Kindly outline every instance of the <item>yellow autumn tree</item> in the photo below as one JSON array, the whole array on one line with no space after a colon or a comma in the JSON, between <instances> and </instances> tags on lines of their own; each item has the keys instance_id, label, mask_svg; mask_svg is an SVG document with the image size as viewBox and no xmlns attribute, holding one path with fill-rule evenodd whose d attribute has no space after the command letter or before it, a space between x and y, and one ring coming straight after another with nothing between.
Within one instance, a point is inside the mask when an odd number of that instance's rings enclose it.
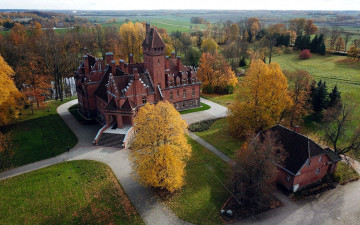
<instances>
[{"instance_id":1,"label":"yellow autumn tree","mask_svg":"<svg viewBox=\"0 0 360 225\"><path fill-rule=\"evenodd\" d=\"M201 49L205 52L209 52L213 53L217 52L218 46L218 45L215 40L211 38L208 38L204 40L201 45Z\"/></svg>"},{"instance_id":2,"label":"yellow autumn tree","mask_svg":"<svg viewBox=\"0 0 360 225\"><path fill-rule=\"evenodd\" d=\"M127 22L129 23L124 23L120 28L120 34L122 46L122 50L125 56L125 60L127 60L129 55L130 54L134 54L133 55L135 62L140 62L142 53L142 43L145 37L145 29L143 24L136 22L135 24L131 22Z\"/></svg>"},{"instance_id":3,"label":"yellow autumn tree","mask_svg":"<svg viewBox=\"0 0 360 225\"><path fill-rule=\"evenodd\" d=\"M187 142L185 135L187 126L184 120L182 120L179 113L170 102L160 102L155 105L147 104L140 108L134 121L134 138L131 144L130 159L132 166L139 181L146 186L150 186L167 190L173 192L181 188L185 182L184 178L185 174L186 159L190 157L191 153L191 147Z\"/></svg>"},{"instance_id":4,"label":"yellow autumn tree","mask_svg":"<svg viewBox=\"0 0 360 225\"><path fill-rule=\"evenodd\" d=\"M198 78L202 83L202 88L203 92L208 93L216 92L220 94L226 93L224 94L232 93L235 86L238 82L238 79L235 77L235 73L232 71L231 67L222 54L218 53L213 54L204 52L200 59L199 68L197 74Z\"/></svg>"},{"instance_id":5,"label":"yellow autumn tree","mask_svg":"<svg viewBox=\"0 0 360 225\"><path fill-rule=\"evenodd\" d=\"M287 80L277 63L273 63L266 65L262 60L256 60L251 63L250 67L245 76L240 82L239 86L235 92L234 102L229 107L229 114L228 119L230 132L235 136L240 137L260 131L274 125L280 121L282 114L292 103L291 98L288 93L288 87Z\"/></svg>"},{"instance_id":6,"label":"yellow autumn tree","mask_svg":"<svg viewBox=\"0 0 360 225\"><path fill-rule=\"evenodd\" d=\"M12 79L14 72L11 67L7 64L0 54L0 126L4 125L10 122L18 116L19 110L19 99L21 95L19 91L16 87Z\"/></svg>"}]
</instances>

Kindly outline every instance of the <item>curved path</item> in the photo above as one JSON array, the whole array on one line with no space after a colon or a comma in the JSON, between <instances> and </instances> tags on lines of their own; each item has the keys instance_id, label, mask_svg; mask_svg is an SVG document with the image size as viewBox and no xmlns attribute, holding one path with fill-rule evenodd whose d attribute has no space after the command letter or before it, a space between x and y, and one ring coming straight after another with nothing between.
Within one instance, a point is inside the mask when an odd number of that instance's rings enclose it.
<instances>
[{"instance_id":1,"label":"curved path","mask_svg":"<svg viewBox=\"0 0 360 225\"><path fill-rule=\"evenodd\" d=\"M180 219L164 204L160 202L150 189L142 186L131 177L132 170L128 158L129 149L122 149L97 146L92 146L92 141L100 127L98 124L90 125L82 125L69 113L68 108L77 103L77 100L73 100L62 105L57 108L58 113L76 135L78 139L77 145L71 150L56 157L51 158L6 171L0 174L0 180L4 179L24 173L62 162L72 160L94 160L102 162L110 166L126 193L146 224L156 225L171 224L190 224Z\"/></svg>"}]
</instances>

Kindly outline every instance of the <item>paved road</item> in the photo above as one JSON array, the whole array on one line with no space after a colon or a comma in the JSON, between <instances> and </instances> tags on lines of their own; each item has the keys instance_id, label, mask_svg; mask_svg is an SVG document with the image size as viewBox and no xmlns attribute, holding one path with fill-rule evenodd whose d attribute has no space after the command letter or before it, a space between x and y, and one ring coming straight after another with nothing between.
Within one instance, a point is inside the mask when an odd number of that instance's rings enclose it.
<instances>
[{"instance_id":1,"label":"paved road","mask_svg":"<svg viewBox=\"0 0 360 225\"><path fill-rule=\"evenodd\" d=\"M181 117L185 120L187 124L190 124L195 123L204 120L219 118L226 117L227 113L227 108L223 106L205 99L201 98L201 102L202 102L212 107L208 110L196 112L185 114L184 113Z\"/></svg>"}]
</instances>

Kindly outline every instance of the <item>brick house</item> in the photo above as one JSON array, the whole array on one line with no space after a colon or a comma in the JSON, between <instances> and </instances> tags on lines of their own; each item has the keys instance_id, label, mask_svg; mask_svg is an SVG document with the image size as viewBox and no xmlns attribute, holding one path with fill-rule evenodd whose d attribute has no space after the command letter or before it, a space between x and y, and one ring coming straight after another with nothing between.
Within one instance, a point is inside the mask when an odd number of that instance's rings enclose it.
<instances>
[{"instance_id":1,"label":"brick house","mask_svg":"<svg viewBox=\"0 0 360 225\"><path fill-rule=\"evenodd\" d=\"M200 106L200 86L201 84L197 78L196 68L185 66L181 63L180 57L176 57L174 51L170 57L165 56L165 44L155 28L150 28L150 24L146 24L146 37L142 44L144 62L135 62L130 54L128 64L123 60L115 61L112 53L106 53L105 60L99 59L87 53L83 56L83 61L76 72L75 78L79 104L79 112L85 117L89 119L95 119L100 123L104 125L99 131L94 140L94 144L113 146L119 146L125 142L127 136L131 130L134 117L139 108L147 103L153 104L165 100L171 102L178 111L198 107ZM119 142L119 138L124 140Z\"/></svg>"},{"instance_id":2,"label":"brick house","mask_svg":"<svg viewBox=\"0 0 360 225\"><path fill-rule=\"evenodd\" d=\"M278 166L278 171L277 182L279 183L289 190L295 192L315 182L322 180L326 175L334 172L338 162L342 158L329 148L324 149L307 137L285 127L280 125L277 125L267 130L274 133L282 144L284 149L288 154L287 158L282 166Z\"/></svg>"}]
</instances>

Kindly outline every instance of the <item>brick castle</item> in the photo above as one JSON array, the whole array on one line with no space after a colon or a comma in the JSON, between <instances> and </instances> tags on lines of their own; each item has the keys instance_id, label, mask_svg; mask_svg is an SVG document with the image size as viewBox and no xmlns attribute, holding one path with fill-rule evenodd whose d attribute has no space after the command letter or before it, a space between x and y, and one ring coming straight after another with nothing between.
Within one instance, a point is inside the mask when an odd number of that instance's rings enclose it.
<instances>
[{"instance_id":1,"label":"brick castle","mask_svg":"<svg viewBox=\"0 0 360 225\"><path fill-rule=\"evenodd\" d=\"M146 24L146 37L142 44L144 63L135 63L131 54L127 64L122 59L116 64L112 53L106 53L105 60L99 59L89 54L85 54L82 63L76 72L75 79L79 105L79 111L86 119L95 119L99 122L104 125L93 142L97 145L101 136L122 135L125 140L133 124L134 117L139 108L147 103L153 104L165 100L171 102L178 111L198 107L200 106L200 86L201 84L197 78L196 68L185 66L181 63L180 57L175 57L174 51L171 57L165 56L165 44L155 28L150 28L150 24ZM119 137L111 137L117 141Z\"/></svg>"}]
</instances>

